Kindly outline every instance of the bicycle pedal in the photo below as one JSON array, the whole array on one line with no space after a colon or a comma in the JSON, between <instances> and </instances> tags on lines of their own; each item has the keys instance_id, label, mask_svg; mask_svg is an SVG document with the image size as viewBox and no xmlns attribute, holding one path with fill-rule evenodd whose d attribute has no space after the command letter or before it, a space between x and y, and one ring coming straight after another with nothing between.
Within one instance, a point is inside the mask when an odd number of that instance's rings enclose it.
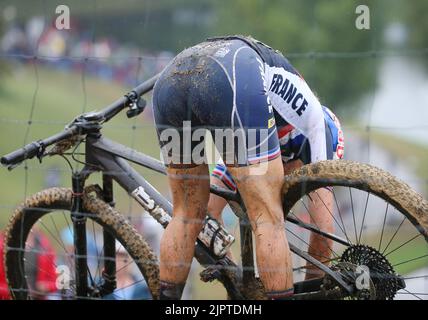
<instances>
[{"instance_id":1,"label":"bicycle pedal","mask_svg":"<svg viewBox=\"0 0 428 320\"><path fill-rule=\"evenodd\" d=\"M212 265L200 272L200 277L201 281L206 282L211 282L215 280L220 278L221 276L219 269L222 267L218 265Z\"/></svg>"}]
</instances>

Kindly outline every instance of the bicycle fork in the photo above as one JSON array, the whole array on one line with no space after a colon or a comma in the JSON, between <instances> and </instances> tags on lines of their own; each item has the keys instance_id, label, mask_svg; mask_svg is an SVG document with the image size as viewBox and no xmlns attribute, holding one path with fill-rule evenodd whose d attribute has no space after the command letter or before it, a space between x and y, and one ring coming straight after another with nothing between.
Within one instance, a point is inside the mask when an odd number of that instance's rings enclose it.
<instances>
[{"instance_id":1,"label":"bicycle fork","mask_svg":"<svg viewBox=\"0 0 428 320\"><path fill-rule=\"evenodd\" d=\"M71 212L71 218L73 225L74 256L75 262L76 295L79 299L83 299L91 295L99 295L103 296L112 293L116 288L116 241L113 235L107 230L103 228L103 252L102 254L104 267L101 274L102 281L97 289L93 283L98 279L91 279L93 285L89 287L88 278L90 272L88 266L86 223L87 217L84 212L83 201L84 184L87 176L85 170L80 171L72 174L72 190L73 194ZM113 187L112 178L107 175L103 175L103 200L107 202L110 206L114 206L113 193Z\"/></svg>"},{"instance_id":2,"label":"bicycle fork","mask_svg":"<svg viewBox=\"0 0 428 320\"><path fill-rule=\"evenodd\" d=\"M75 260L75 270L76 292L76 297L81 298L86 297L88 292L87 263L87 253L86 222L86 218L83 212L83 201L84 179L80 173L74 172L72 176L72 190L73 194L72 197L71 218L73 225L74 256Z\"/></svg>"}]
</instances>

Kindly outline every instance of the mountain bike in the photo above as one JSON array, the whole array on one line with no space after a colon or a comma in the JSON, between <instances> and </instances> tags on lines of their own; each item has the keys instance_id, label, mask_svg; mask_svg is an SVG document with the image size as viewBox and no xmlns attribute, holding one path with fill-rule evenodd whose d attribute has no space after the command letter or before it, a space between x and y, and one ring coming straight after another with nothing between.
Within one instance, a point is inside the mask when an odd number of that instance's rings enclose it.
<instances>
[{"instance_id":1,"label":"mountain bike","mask_svg":"<svg viewBox=\"0 0 428 320\"><path fill-rule=\"evenodd\" d=\"M1 164L11 170L23 162L36 157L41 161L47 156L60 156L70 162L79 145L84 144L84 167L72 171L72 188L53 187L32 195L16 208L6 229L4 257L6 277L11 295L16 299L33 299L38 297L39 289L30 284L31 259L27 256L34 248L29 240L33 232L42 229L55 243L67 271L54 294L56 299L117 299L124 297L121 293L134 286L144 284L151 300L159 298L159 270L157 257L144 238L129 221L115 209L113 183L124 189L134 199L164 228L168 225L172 212L172 204L132 167L132 163L162 174L166 173L163 162L102 136L103 125L126 108L128 118L136 117L145 109L146 103L142 96L152 90L158 75L140 85L101 111L85 113L76 117L63 131L45 139L36 141L1 158ZM343 160L330 160L304 166L285 177L282 191L287 233L293 257L295 293L290 299L302 300L321 299L380 299L407 298L426 299L428 287L418 288L428 278L428 202L406 184L384 171L371 165ZM235 263L226 254L235 238L219 223L208 216L196 244L195 258L205 269L201 273L201 279L206 282L217 280L223 285L230 299L265 299L263 286L258 278L253 248L253 236L244 205L238 193L212 185L210 192L226 199L239 222L240 264ZM335 232L327 232L311 222L310 202L315 200L319 188L331 188L335 201L328 211L334 220ZM331 255L325 259L309 254L309 237L316 235L331 242ZM139 275L125 285L121 284L121 273L130 268ZM102 185L87 185L87 179L96 172L102 175ZM127 251L129 262L118 264L118 251ZM317 269L322 276L306 279L305 274ZM72 237L72 243L66 243L62 236L65 229ZM95 250L89 250L89 242L96 243Z\"/></svg>"}]
</instances>

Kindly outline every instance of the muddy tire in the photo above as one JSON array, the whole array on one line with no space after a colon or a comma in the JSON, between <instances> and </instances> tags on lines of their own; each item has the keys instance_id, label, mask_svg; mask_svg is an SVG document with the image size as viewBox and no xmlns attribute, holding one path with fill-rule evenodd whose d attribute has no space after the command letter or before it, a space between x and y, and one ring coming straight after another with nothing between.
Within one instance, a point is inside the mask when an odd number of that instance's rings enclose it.
<instances>
[{"instance_id":1,"label":"muddy tire","mask_svg":"<svg viewBox=\"0 0 428 320\"><path fill-rule=\"evenodd\" d=\"M57 210L70 211L72 199L72 189L55 187L41 191L27 198L15 211L9 222L5 234L5 245L4 256L6 277L11 295L14 299L29 299L24 264L24 252L27 237L34 224L42 217L52 211ZM128 221L113 208L93 194L84 193L83 205L88 217L111 233L123 246L137 265L147 284L153 299L157 299L159 295L159 271L157 258L143 238Z\"/></svg>"},{"instance_id":2,"label":"muddy tire","mask_svg":"<svg viewBox=\"0 0 428 320\"><path fill-rule=\"evenodd\" d=\"M424 237L428 242L428 202L424 199L408 185L390 174L376 167L351 161L339 160L329 160L303 166L302 168L285 177L282 193L284 198L283 205L285 214L287 214L296 203L303 196L314 190L327 186L348 186L369 192L376 195L395 207L410 220Z\"/></svg>"},{"instance_id":3,"label":"muddy tire","mask_svg":"<svg viewBox=\"0 0 428 320\"><path fill-rule=\"evenodd\" d=\"M331 235L339 237L340 241L332 239L330 245L327 241L330 251L320 256L313 250L309 252L311 245L317 245L326 238L311 238L314 233L305 227L292 230L293 225L289 224L288 234L304 252L319 260L327 261L330 269L336 272L348 274L350 265L364 266L374 275L370 277L371 287L362 289L352 281L348 282L355 290L349 297L346 293L336 294L334 299L382 300L397 299L412 299L425 300L428 293L421 288L419 281L427 277L425 268L428 260L428 202L408 185L385 171L370 165L344 160L329 160L303 166L284 178L284 183L282 191L284 214L300 222L300 217L309 217L313 228L321 230L313 219L313 212L321 205L325 206L326 217L330 220L334 230ZM299 276L307 279L307 275L317 267L306 261L301 261L293 266ZM337 284L328 276L323 279L324 293L315 299L331 299L323 295L330 290L333 294ZM329 205L324 202L316 190L326 187L331 190L332 197ZM306 299L311 295L303 291L294 299ZM311 203L315 203L315 207L309 208Z\"/></svg>"}]
</instances>

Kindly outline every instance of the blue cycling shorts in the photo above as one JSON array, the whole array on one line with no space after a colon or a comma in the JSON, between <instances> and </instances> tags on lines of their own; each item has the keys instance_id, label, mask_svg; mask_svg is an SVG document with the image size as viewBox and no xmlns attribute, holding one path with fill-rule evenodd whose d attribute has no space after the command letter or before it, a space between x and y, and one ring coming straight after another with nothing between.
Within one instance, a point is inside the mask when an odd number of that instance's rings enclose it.
<instances>
[{"instance_id":1,"label":"blue cycling shorts","mask_svg":"<svg viewBox=\"0 0 428 320\"><path fill-rule=\"evenodd\" d=\"M205 158L205 150L201 147L205 138L204 133L206 129L210 131L217 149L226 165L242 166L270 160L280 156L280 148L273 108L270 103L266 93L266 85L263 73L263 63L259 55L243 41L237 39L205 42L181 52L164 70L155 85L153 93L153 105L155 122L164 161L167 166L196 165L202 163Z\"/></svg>"}]
</instances>

